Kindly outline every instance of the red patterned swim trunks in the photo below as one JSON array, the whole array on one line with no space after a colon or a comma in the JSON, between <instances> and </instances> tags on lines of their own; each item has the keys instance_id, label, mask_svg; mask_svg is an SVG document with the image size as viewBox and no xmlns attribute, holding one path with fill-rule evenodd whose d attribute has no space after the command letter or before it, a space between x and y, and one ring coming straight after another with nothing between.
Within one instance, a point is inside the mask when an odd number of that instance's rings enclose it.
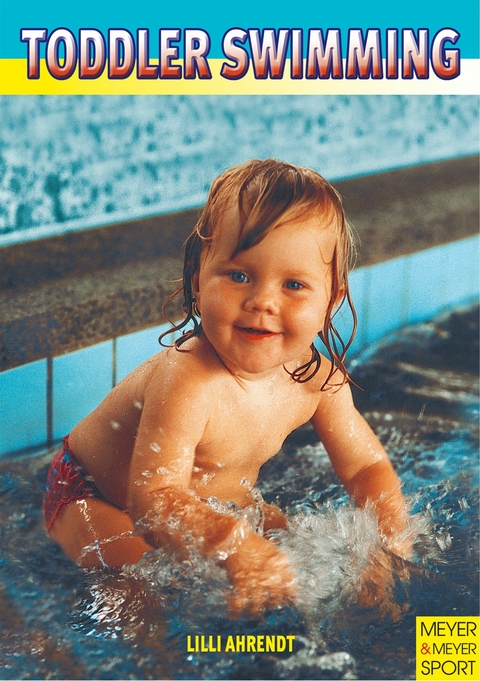
<instances>
[{"instance_id":1,"label":"red patterned swim trunks","mask_svg":"<svg viewBox=\"0 0 480 681\"><path fill-rule=\"evenodd\" d=\"M104 498L85 469L76 460L68 448L68 436L63 439L64 446L62 450L55 456L48 470L46 482L46 490L44 498L44 511L46 527L49 530L57 515L63 507L75 501L91 497Z\"/></svg>"}]
</instances>

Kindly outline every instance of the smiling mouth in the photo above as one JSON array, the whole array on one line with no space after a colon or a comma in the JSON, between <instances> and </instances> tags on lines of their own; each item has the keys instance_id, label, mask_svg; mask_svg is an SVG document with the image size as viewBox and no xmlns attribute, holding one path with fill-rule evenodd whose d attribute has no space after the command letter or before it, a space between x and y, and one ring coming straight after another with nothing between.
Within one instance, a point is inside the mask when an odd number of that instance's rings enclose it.
<instances>
[{"instance_id":1,"label":"smiling mouth","mask_svg":"<svg viewBox=\"0 0 480 681\"><path fill-rule=\"evenodd\" d=\"M235 327L240 333L251 340L259 340L263 339L277 335L277 333L269 330L249 327Z\"/></svg>"}]
</instances>

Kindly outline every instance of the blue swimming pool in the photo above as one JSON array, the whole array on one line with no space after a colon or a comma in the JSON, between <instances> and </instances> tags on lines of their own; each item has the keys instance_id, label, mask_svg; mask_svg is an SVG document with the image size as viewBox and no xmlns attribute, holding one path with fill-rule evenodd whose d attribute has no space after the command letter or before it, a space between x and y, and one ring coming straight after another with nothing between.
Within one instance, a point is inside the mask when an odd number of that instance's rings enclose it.
<instances>
[{"instance_id":1,"label":"blue swimming pool","mask_svg":"<svg viewBox=\"0 0 480 681\"><path fill-rule=\"evenodd\" d=\"M3 458L0 463L0 526L2 553L0 560L1 679L54 679L415 679L415 615L476 615L478 611L478 309L475 305L408 327L358 357L353 377L365 389L356 395L357 403L387 448L419 518L415 560L408 578L398 569L387 602L364 608L358 604L361 565L378 540L369 515L352 510L329 465L325 452L308 427L294 433L277 456L264 467L258 487L265 499L280 504L295 520L297 531L282 541L297 563L302 595L298 607L267 612L260 619L230 619L225 613L226 586L222 571L194 557L183 565L166 561L160 551L148 556L140 565L117 574L78 571L46 537L41 516L42 487L50 451L37 456ZM292 652L206 652L187 650L187 638L219 636L295 637ZM392 615L378 616L383 608Z\"/></svg>"}]
</instances>

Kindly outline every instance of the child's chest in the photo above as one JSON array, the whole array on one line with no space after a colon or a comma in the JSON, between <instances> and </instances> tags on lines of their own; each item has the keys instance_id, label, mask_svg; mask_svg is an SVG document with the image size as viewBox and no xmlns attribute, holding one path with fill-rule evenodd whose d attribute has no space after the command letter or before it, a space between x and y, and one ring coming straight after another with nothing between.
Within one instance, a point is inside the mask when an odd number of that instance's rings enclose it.
<instances>
[{"instance_id":1,"label":"child's chest","mask_svg":"<svg viewBox=\"0 0 480 681\"><path fill-rule=\"evenodd\" d=\"M259 467L279 451L286 437L296 428L304 424L313 416L318 404L318 395L298 384L283 386L265 384L255 390L246 391L238 390L225 391L212 412L204 436L198 450L198 459L203 459L202 454L207 454L206 458L221 458L220 464L237 466L243 463Z\"/></svg>"}]
</instances>

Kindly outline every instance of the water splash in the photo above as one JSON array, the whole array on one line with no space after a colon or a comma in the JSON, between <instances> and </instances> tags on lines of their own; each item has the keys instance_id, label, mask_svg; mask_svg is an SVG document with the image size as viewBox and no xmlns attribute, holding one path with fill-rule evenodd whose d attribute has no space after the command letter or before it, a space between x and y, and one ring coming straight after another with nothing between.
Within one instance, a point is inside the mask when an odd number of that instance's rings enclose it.
<instances>
[{"instance_id":1,"label":"water splash","mask_svg":"<svg viewBox=\"0 0 480 681\"><path fill-rule=\"evenodd\" d=\"M231 501L225 502L220 500L216 497L212 496L207 499L207 503L214 511L223 515L228 515L241 520L245 520L248 524L256 533L263 534L265 517L263 507L263 498L259 490L249 487L249 491L252 498L252 503L248 505L244 508Z\"/></svg>"},{"instance_id":2,"label":"water splash","mask_svg":"<svg viewBox=\"0 0 480 681\"><path fill-rule=\"evenodd\" d=\"M399 619L401 611L394 592L395 580L408 581L411 568L417 567L400 558L387 549L379 532L377 518L373 510L369 508L358 509L349 504L337 508L328 501L319 511L307 514L299 513L290 520L288 532L280 539L281 545L287 552L294 566L299 585L298 607L310 618L324 621L336 613L345 613L354 605L361 607L374 604L383 614L388 614L394 619ZM407 539L414 545L415 560L434 561L439 557L439 548L428 519L421 515L410 516L409 526L399 538L400 543Z\"/></svg>"},{"instance_id":3,"label":"water splash","mask_svg":"<svg viewBox=\"0 0 480 681\"><path fill-rule=\"evenodd\" d=\"M272 531L267 534L288 556L293 568L298 587L298 595L295 602L296 611L316 627L351 609L374 605L378 612L398 621L402 611L394 592L395 580L408 581L411 572L420 569L400 559L387 550L379 533L376 515L370 508L358 509L349 504L335 507L333 503L328 503L312 512L302 512L290 517L288 529ZM124 566L123 575L146 585L165 611L181 607L184 624L190 620L197 626L199 612L226 612L232 588L222 567L222 561L229 556L216 556L216 560L207 560L198 553L196 538L185 535L187 554L175 557L161 548L146 554L136 566ZM411 517L411 523L401 540L408 536L414 545L417 561L429 565L440 557L439 549L449 548L442 531L435 533L428 518L420 513ZM245 509L232 502L223 502L212 496L206 502L215 512L247 521L255 532L263 534L263 498L259 491L251 488L250 492L255 503ZM137 524L140 532L158 522L159 514L152 511ZM124 533L103 542L95 542L84 549L85 556L92 551L101 552L104 544L132 534ZM179 518L172 514L161 520L172 532L180 528Z\"/></svg>"}]
</instances>

